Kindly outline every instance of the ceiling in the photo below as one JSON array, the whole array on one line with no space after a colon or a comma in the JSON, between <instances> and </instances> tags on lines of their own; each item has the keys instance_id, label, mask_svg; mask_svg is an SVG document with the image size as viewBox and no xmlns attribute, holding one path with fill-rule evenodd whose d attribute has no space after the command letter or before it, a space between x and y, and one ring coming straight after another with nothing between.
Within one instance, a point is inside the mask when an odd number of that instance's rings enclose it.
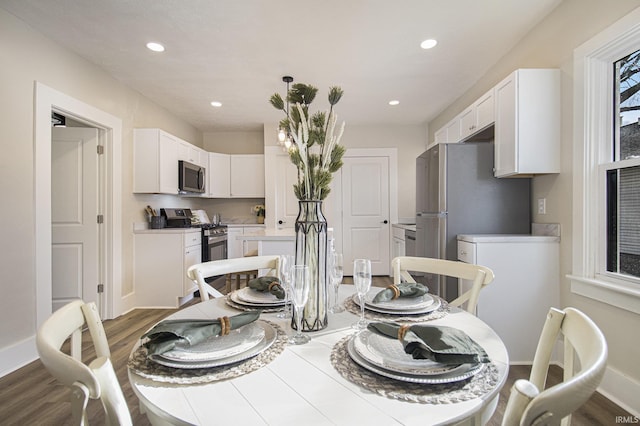
<instances>
[{"instance_id":1,"label":"ceiling","mask_svg":"<svg viewBox=\"0 0 640 426\"><path fill-rule=\"evenodd\" d=\"M320 88L312 110L327 109L326 95L329 86L341 86L345 93L336 108L339 120L360 125L369 124L407 125L428 122L466 91L534 26L559 4L561 0L175 0L0 0L0 5L47 36L102 68L117 79L203 131L245 131L262 129L263 123L275 123L283 117L267 101L274 92L285 93L282 75L292 75L296 82L308 83ZM150 52L144 45L150 41L162 42L167 50L162 53ZM428 38L438 39L438 46L429 50L420 49L420 43ZM219 109L209 105L214 100L224 104ZM396 106L387 105L392 98L401 102Z\"/></svg>"}]
</instances>

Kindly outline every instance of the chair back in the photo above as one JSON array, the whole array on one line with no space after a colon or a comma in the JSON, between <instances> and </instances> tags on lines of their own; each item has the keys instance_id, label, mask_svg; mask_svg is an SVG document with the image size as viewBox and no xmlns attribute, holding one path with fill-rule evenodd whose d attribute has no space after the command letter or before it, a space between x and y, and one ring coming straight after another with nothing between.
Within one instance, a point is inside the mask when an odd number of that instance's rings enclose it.
<instances>
[{"instance_id":1,"label":"chair back","mask_svg":"<svg viewBox=\"0 0 640 426\"><path fill-rule=\"evenodd\" d=\"M563 310L551 308L543 328L535 355L529 380L517 380L511 390L502 424L504 426L527 425L569 425L571 420L571 414L586 402L596 390L602 379L605 371L607 358L607 344L603 334L593 321L582 312L574 308L567 308ZM545 389L548 367L555 344L561 333L564 338L564 370L562 382ZM576 357L579 364L575 365Z\"/></svg>"},{"instance_id":2,"label":"chair back","mask_svg":"<svg viewBox=\"0 0 640 426\"><path fill-rule=\"evenodd\" d=\"M271 256L257 256L218 260L201 263L191 266L187 271L187 276L192 280L197 283L202 301L208 300L210 294L214 297L222 297L223 295L207 283L205 279L210 277L219 276L231 273L235 273L253 270L268 269L267 275L278 276L279 272L279 256L273 255Z\"/></svg>"},{"instance_id":3,"label":"chair back","mask_svg":"<svg viewBox=\"0 0 640 426\"><path fill-rule=\"evenodd\" d=\"M110 360L110 352L106 335L95 304L76 300L65 305L56 311L42 324L37 333L36 340L37 349L42 362L49 372L58 380L72 389L71 406L73 422L77 425L87 424L86 408L89 398L101 400L105 413L106 425L131 425L132 423L128 407ZM82 362L82 329L88 328L95 349L96 357L89 365ZM69 354L62 351L63 343L70 338L70 347Z\"/></svg>"},{"instance_id":4,"label":"chair back","mask_svg":"<svg viewBox=\"0 0 640 426\"><path fill-rule=\"evenodd\" d=\"M421 272L452 277L472 281L473 285L470 289L449 303L451 306L461 306L466 303L466 310L475 315L480 290L493 281L494 275L492 270L483 266L456 261L419 257L401 256L393 259L392 264L394 280L394 284L398 284L402 282L416 282L408 271Z\"/></svg>"}]
</instances>

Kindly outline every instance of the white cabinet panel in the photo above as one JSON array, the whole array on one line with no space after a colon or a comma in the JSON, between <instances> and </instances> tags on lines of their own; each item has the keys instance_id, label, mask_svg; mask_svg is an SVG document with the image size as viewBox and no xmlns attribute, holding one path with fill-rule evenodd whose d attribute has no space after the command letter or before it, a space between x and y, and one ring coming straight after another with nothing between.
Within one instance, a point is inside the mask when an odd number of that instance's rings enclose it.
<instances>
[{"instance_id":1,"label":"white cabinet panel","mask_svg":"<svg viewBox=\"0 0 640 426\"><path fill-rule=\"evenodd\" d=\"M208 176L208 188L207 197L216 198L229 198L231 189L230 184L231 180L230 171L230 155L217 153L209 153L209 166L207 170Z\"/></svg>"},{"instance_id":2,"label":"white cabinet panel","mask_svg":"<svg viewBox=\"0 0 640 426\"><path fill-rule=\"evenodd\" d=\"M177 138L159 129L134 129L134 174L133 193L155 193L178 194L178 147L179 143Z\"/></svg>"},{"instance_id":3,"label":"white cabinet panel","mask_svg":"<svg viewBox=\"0 0 640 426\"><path fill-rule=\"evenodd\" d=\"M166 308L178 308L182 298L193 293L198 288L186 275L187 268L201 262L201 234L199 230L188 231L183 232L168 230L149 232L134 233L134 286L137 305L141 307Z\"/></svg>"},{"instance_id":4,"label":"white cabinet panel","mask_svg":"<svg viewBox=\"0 0 640 426\"><path fill-rule=\"evenodd\" d=\"M537 341L550 307L559 307L559 243L548 237L521 237L513 241L500 241L492 236L472 236L464 239L473 241L460 241L459 235L458 246L458 259L464 262L482 265L492 269L495 275L495 280L480 292L477 312L477 316L489 325L501 338L507 347L511 363L531 363L537 346ZM460 291L464 291L470 287L470 282L460 281Z\"/></svg>"},{"instance_id":5,"label":"white cabinet panel","mask_svg":"<svg viewBox=\"0 0 640 426\"><path fill-rule=\"evenodd\" d=\"M495 148L495 177L552 173L560 173L560 71L556 69L518 69L496 86L495 99L496 103Z\"/></svg>"},{"instance_id":6,"label":"white cabinet panel","mask_svg":"<svg viewBox=\"0 0 640 426\"><path fill-rule=\"evenodd\" d=\"M231 170L230 174L231 178L231 198L263 198L265 195L265 180L264 155L260 154L253 154L249 155L231 155Z\"/></svg>"}]
</instances>

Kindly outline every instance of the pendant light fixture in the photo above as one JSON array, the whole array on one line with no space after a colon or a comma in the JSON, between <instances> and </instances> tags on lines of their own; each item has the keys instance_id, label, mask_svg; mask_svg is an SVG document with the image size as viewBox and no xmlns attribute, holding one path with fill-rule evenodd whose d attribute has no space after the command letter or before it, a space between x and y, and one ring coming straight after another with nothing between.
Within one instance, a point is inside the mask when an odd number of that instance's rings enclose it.
<instances>
[{"instance_id":1,"label":"pendant light fixture","mask_svg":"<svg viewBox=\"0 0 640 426\"><path fill-rule=\"evenodd\" d=\"M287 129L280 127L278 131L278 136L279 144L283 146L286 150L290 149L293 143L291 135L289 129ZM292 76L283 76L282 81L286 83L286 115L289 119L289 100L288 96L289 92L289 87L290 83L294 80Z\"/></svg>"}]
</instances>

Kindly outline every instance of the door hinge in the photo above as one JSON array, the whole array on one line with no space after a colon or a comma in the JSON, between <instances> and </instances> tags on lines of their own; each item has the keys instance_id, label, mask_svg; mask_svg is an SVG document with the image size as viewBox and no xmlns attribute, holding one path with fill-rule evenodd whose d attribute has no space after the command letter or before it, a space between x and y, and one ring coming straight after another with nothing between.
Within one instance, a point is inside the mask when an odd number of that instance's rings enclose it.
<instances>
[{"instance_id":1,"label":"door hinge","mask_svg":"<svg viewBox=\"0 0 640 426\"><path fill-rule=\"evenodd\" d=\"M100 215L97 215L97 222L98 224L102 224L104 221L104 216L102 214L98 214Z\"/></svg>"},{"instance_id":2,"label":"door hinge","mask_svg":"<svg viewBox=\"0 0 640 426\"><path fill-rule=\"evenodd\" d=\"M104 154L104 146L102 145L97 145L97 154L100 155Z\"/></svg>"},{"instance_id":3,"label":"door hinge","mask_svg":"<svg viewBox=\"0 0 640 426\"><path fill-rule=\"evenodd\" d=\"M104 284L98 284L97 288L97 292L99 293L103 293L104 291Z\"/></svg>"}]
</instances>

